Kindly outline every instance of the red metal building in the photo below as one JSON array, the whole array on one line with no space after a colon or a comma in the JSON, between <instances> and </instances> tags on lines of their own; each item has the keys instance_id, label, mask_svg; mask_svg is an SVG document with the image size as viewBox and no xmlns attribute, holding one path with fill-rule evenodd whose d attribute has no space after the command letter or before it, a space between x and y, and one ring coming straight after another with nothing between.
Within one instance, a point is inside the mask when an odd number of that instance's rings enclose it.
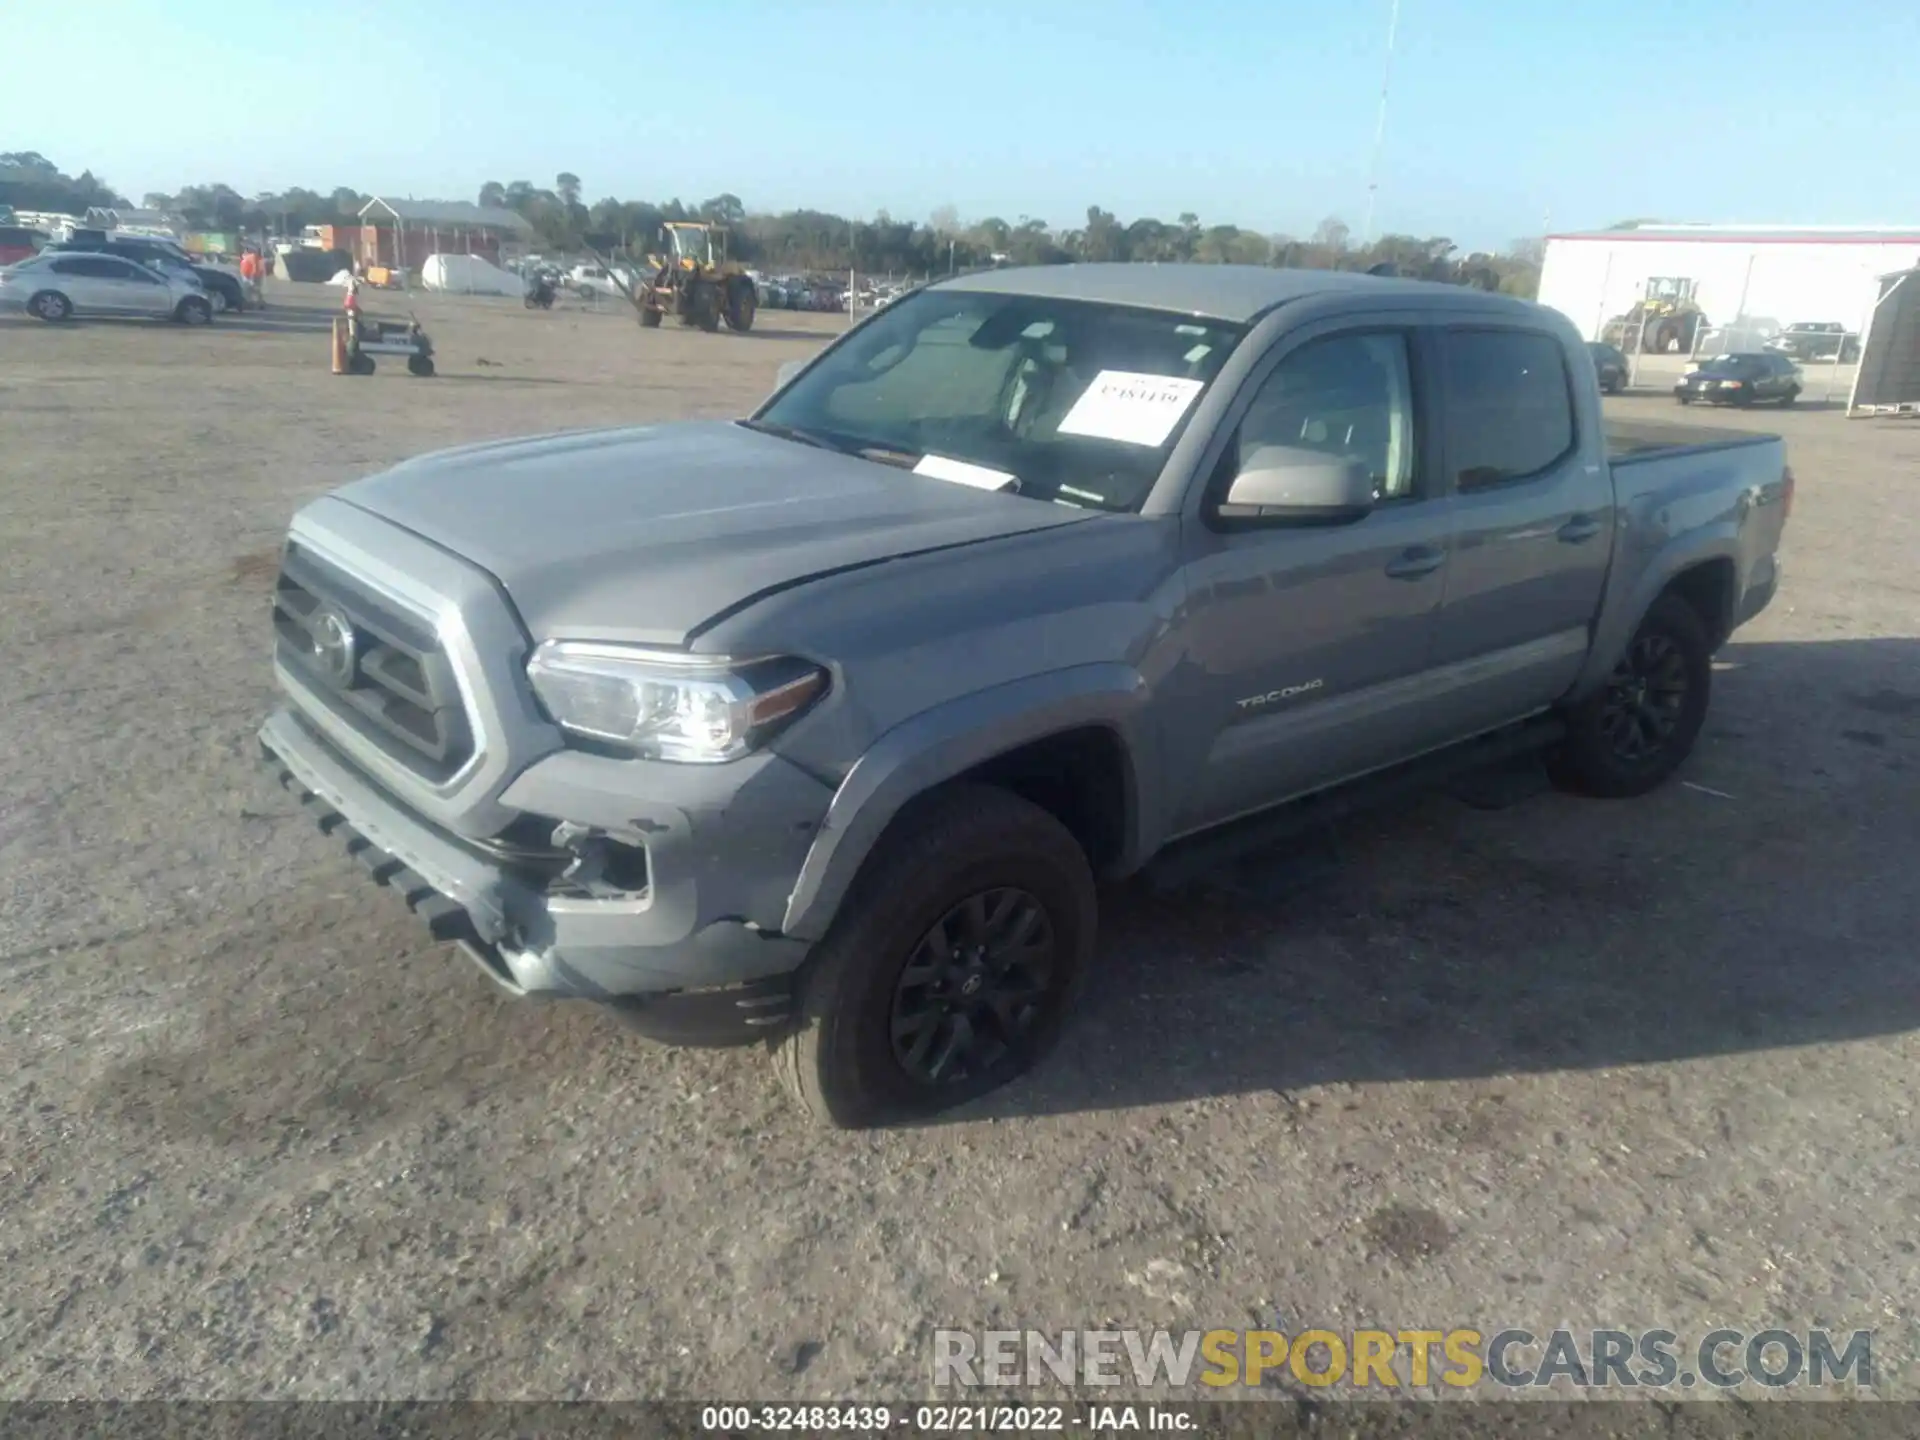
<instances>
[{"instance_id":1,"label":"red metal building","mask_svg":"<svg viewBox=\"0 0 1920 1440\"><path fill-rule=\"evenodd\" d=\"M362 265L418 270L432 254L473 254L498 264L503 247L525 242L533 233L527 221L514 211L462 202L400 200L374 197L360 211L360 227L351 252Z\"/></svg>"}]
</instances>

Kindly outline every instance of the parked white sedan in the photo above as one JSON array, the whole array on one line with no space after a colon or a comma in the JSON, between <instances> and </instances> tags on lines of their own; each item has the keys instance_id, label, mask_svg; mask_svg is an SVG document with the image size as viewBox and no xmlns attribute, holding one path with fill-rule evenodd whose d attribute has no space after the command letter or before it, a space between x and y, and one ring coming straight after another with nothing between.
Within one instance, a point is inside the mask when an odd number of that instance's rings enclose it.
<instances>
[{"instance_id":1,"label":"parked white sedan","mask_svg":"<svg viewBox=\"0 0 1920 1440\"><path fill-rule=\"evenodd\" d=\"M146 316L169 319L190 325L206 325L213 317L212 305L198 281L181 272L164 273L113 255L49 251L0 270L0 309L22 310L46 322L60 322L76 316Z\"/></svg>"}]
</instances>

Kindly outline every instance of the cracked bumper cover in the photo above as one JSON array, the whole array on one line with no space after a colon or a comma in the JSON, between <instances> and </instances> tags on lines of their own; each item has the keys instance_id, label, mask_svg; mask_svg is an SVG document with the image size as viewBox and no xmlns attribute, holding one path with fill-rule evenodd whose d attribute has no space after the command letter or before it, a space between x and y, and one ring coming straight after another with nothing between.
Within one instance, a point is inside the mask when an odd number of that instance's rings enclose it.
<instances>
[{"instance_id":1,"label":"cracked bumper cover","mask_svg":"<svg viewBox=\"0 0 1920 1440\"><path fill-rule=\"evenodd\" d=\"M644 812L650 879L647 890L611 900L547 895L539 885L418 816L365 778L298 714L282 708L259 731L264 761L328 833L423 920L435 939L457 943L498 985L516 995L588 998L611 1003L634 1029L675 1043L724 1044L763 1036L789 1018L793 1002L792 976L810 947L773 931L813 829L831 796L819 783L771 756L752 777L750 799L736 791L722 808L703 810L640 801L619 789L638 773L635 764L564 752L536 763L507 789L503 799L530 812L618 829L608 821ZM742 831L740 843L728 844L727 830Z\"/></svg>"}]
</instances>

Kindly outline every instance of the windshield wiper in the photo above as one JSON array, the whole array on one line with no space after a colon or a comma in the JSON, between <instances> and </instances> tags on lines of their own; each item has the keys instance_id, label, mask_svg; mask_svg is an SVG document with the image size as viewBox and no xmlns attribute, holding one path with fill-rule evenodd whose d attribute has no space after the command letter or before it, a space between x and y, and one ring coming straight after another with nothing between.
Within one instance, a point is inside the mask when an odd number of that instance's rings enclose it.
<instances>
[{"instance_id":1,"label":"windshield wiper","mask_svg":"<svg viewBox=\"0 0 1920 1440\"><path fill-rule=\"evenodd\" d=\"M741 419L738 423L745 428L780 438L845 454L857 453L845 445L818 433L780 423L751 419Z\"/></svg>"},{"instance_id":2,"label":"windshield wiper","mask_svg":"<svg viewBox=\"0 0 1920 1440\"><path fill-rule=\"evenodd\" d=\"M884 446L868 445L853 449L848 452L868 460L910 470L919 464L923 456L915 453L902 451Z\"/></svg>"},{"instance_id":3,"label":"windshield wiper","mask_svg":"<svg viewBox=\"0 0 1920 1440\"><path fill-rule=\"evenodd\" d=\"M918 454L899 450L889 446L837 439L826 434L780 423L760 420L745 419L738 422L744 427L763 433L839 453L911 470L923 458Z\"/></svg>"}]
</instances>

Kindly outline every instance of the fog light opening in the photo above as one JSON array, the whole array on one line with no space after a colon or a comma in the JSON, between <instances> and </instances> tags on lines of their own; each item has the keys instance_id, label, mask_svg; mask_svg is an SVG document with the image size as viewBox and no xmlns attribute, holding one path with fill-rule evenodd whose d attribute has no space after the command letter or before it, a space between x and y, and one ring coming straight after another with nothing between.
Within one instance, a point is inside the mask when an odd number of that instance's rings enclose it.
<instances>
[{"instance_id":1,"label":"fog light opening","mask_svg":"<svg viewBox=\"0 0 1920 1440\"><path fill-rule=\"evenodd\" d=\"M552 833L551 843L574 857L555 882L596 898L632 899L645 894L651 884L646 847L617 840L598 828L562 821Z\"/></svg>"}]
</instances>

